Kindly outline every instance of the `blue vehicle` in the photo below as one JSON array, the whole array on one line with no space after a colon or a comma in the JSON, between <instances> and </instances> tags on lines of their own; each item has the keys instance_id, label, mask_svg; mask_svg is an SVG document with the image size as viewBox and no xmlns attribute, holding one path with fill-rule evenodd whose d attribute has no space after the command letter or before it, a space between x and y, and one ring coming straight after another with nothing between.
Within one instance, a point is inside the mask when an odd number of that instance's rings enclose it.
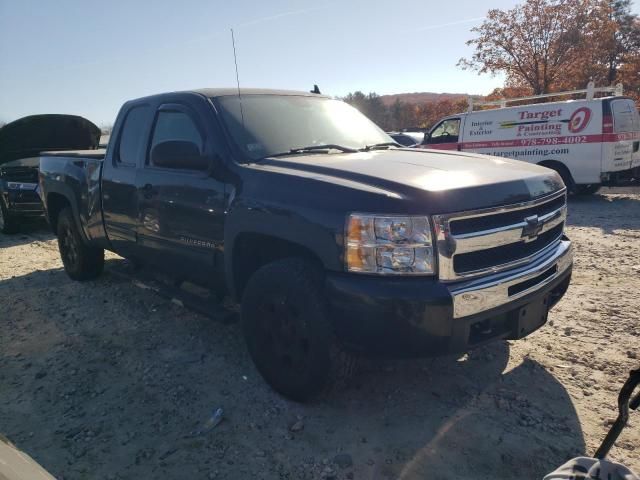
<instances>
[{"instance_id":1,"label":"blue vehicle","mask_svg":"<svg viewBox=\"0 0 640 480\"><path fill-rule=\"evenodd\" d=\"M524 338L546 322L548 310L565 294L572 272L572 245L564 235L567 191L559 175L550 169L527 163L467 153L404 149L359 112L343 102L315 93L262 90L207 89L157 95L127 102L120 111L106 150L43 153L40 163L40 183L48 222L56 234L66 273L75 280L93 279L103 270L105 249L166 271L176 282L184 280L203 284L241 303L243 332L256 367L275 390L295 400L308 399L351 370L354 355L430 356L464 351L493 340Z\"/></svg>"},{"instance_id":2,"label":"blue vehicle","mask_svg":"<svg viewBox=\"0 0 640 480\"><path fill-rule=\"evenodd\" d=\"M44 213L38 190L39 153L43 150L89 149L97 146L98 126L79 116L51 114L53 115L35 115L21 118L0 128L0 232L7 234L18 232L21 222L29 218L42 218Z\"/></svg>"}]
</instances>

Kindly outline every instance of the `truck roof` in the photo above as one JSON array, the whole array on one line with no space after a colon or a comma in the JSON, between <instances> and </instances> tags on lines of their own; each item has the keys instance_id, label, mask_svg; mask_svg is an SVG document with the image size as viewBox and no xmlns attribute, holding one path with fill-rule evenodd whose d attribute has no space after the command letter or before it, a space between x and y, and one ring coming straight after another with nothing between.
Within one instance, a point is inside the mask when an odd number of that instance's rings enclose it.
<instances>
[{"instance_id":1,"label":"truck roof","mask_svg":"<svg viewBox=\"0 0 640 480\"><path fill-rule=\"evenodd\" d=\"M249 88L240 88L241 95L276 95L281 96L285 95L298 96L321 97L328 98L327 96L306 91L285 90L275 89ZM238 96L238 88L206 88L194 90L194 91L208 97L234 96Z\"/></svg>"},{"instance_id":2,"label":"truck roof","mask_svg":"<svg viewBox=\"0 0 640 480\"><path fill-rule=\"evenodd\" d=\"M195 93L209 98L213 98L227 96L238 96L238 91L237 87L230 87L228 88L207 88L168 92L164 92L144 97L149 99L174 94L184 94ZM305 91L271 89L251 88L241 88L240 92L242 96L255 95L298 96L329 98L329 96ZM141 100L141 97L131 101Z\"/></svg>"}]
</instances>

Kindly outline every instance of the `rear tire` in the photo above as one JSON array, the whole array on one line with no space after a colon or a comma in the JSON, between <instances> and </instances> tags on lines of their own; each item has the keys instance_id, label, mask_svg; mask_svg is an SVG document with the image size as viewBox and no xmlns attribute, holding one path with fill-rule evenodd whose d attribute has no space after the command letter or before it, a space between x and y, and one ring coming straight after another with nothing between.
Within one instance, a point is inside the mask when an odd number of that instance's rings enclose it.
<instances>
[{"instance_id":1,"label":"rear tire","mask_svg":"<svg viewBox=\"0 0 640 480\"><path fill-rule=\"evenodd\" d=\"M321 272L309 262L296 258L288 258L265 265L252 275L245 289L242 300L242 328L249 352L259 372L274 390L295 401L304 402L317 395L341 379L347 377L354 369L353 357L340 348L336 340L323 293Z\"/></svg>"},{"instance_id":2,"label":"rear tire","mask_svg":"<svg viewBox=\"0 0 640 480\"><path fill-rule=\"evenodd\" d=\"M102 273L104 266L104 250L100 248L92 247L86 244L79 231L73 217L71 209L68 207L62 210L58 216L57 229L58 244L61 257L66 272L71 279L81 281L89 280L97 277Z\"/></svg>"},{"instance_id":3,"label":"rear tire","mask_svg":"<svg viewBox=\"0 0 640 480\"><path fill-rule=\"evenodd\" d=\"M19 232L19 226L15 218L9 215L8 210L5 204L4 199L0 195L0 232L4 234L13 234Z\"/></svg>"},{"instance_id":4,"label":"rear tire","mask_svg":"<svg viewBox=\"0 0 640 480\"><path fill-rule=\"evenodd\" d=\"M589 184L585 185L576 185L574 189L574 193L577 195L585 195L583 196L595 194L600 188L602 186L599 184Z\"/></svg>"}]
</instances>

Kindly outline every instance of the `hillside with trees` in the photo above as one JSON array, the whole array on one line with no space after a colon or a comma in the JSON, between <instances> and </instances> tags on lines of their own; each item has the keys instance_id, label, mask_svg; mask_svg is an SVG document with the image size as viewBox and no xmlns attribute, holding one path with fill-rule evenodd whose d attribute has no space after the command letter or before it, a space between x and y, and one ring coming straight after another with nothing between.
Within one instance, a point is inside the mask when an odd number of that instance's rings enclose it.
<instances>
[{"instance_id":1,"label":"hillside with trees","mask_svg":"<svg viewBox=\"0 0 640 480\"><path fill-rule=\"evenodd\" d=\"M585 88L590 80L601 86L623 83L625 93L640 103L640 18L631 12L631 0L527 0L509 10L490 9L483 23L471 30L474 36L467 44L475 48L471 57L460 59L457 66L483 74L503 74L507 77L504 86L493 91L488 97L492 99L524 96ZM343 99L356 107L386 131L412 127L430 128L439 118L466 110L466 97L459 94L411 93L391 95L365 94L357 90Z\"/></svg>"},{"instance_id":2,"label":"hillside with trees","mask_svg":"<svg viewBox=\"0 0 640 480\"><path fill-rule=\"evenodd\" d=\"M398 130L405 128L430 128L437 120L443 116L464 111L467 107L466 95L460 94L434 94L404 94L380 96L374 92L367 94L357 91L344 96L343 100L357 108L383 129L387 131Z\"/></svg>"}]
</instances>

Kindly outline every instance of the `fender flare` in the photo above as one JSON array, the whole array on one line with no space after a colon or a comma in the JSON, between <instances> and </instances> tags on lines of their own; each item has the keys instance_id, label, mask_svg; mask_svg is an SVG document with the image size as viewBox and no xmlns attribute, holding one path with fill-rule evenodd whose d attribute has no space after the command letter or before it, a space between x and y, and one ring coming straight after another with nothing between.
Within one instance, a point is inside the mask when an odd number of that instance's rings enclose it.
<instances>
[{"instance_id":1,"label":"fender flare","mask_svg":"<svg viewBox=\"0 0 640 480\"><path fill-rule=\"evenodd\" d=\"M232 296L236 297L236 281L234 271L234 252L239 238L243 235L260 235L290 243L311 253L325 270L342 270L343 247L336 238L335 230L311 221L302 216L279 214L264 206L260 207L243 205L236 205L234 209L229 209L229 214L225 221L224 238L224 272L225 282Z\"/></svg>"},{"instance_id":2,"label":"fender flare","mask_svg":"<svg viewBox=\"0 0 640 480\"><path fill-rule=\"evenodd\" d=\"M43 200L43 204L45 209L47 220L54 231L54 235L57 233L53 227L53 223L51 220L49 210L49 195L54 194L64 197L71 208L74 220L76 226L86 242L89 242L89 238L85 229L80 220L80 215L78 209L77 200L78 200L74 194L73 189L67 184L59 182L55 182L47 185L46 192L46 196Z\"/></svg>"}]
</instances>

